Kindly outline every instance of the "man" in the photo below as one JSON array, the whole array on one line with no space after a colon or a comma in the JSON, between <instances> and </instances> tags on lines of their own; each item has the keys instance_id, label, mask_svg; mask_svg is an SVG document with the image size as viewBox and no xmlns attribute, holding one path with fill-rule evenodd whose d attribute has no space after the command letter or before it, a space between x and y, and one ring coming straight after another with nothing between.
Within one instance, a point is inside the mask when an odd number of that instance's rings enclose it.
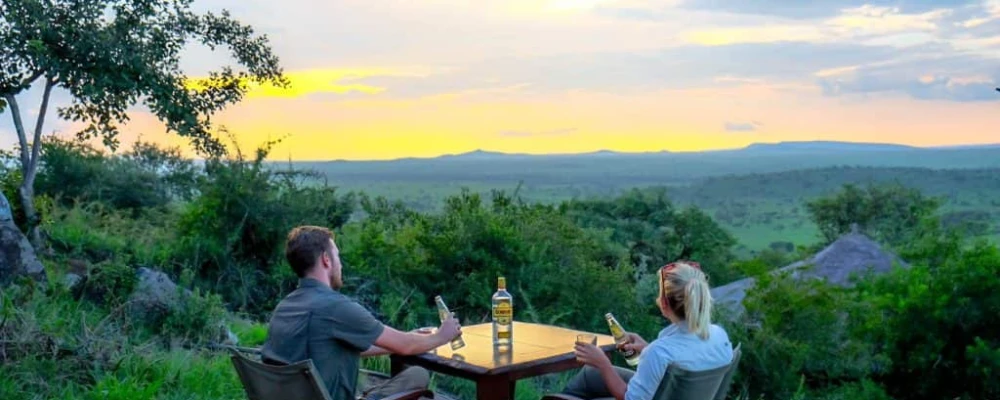
<instances>
[{"instance_id":1,"label":"man","mask_svg":"<svg viewBox=\"0 0 1000 400\"><path fill-rule=\"evenodd\" d=\"M423 334L402 332L382 324L363 307L338 291L343 285L342 266L332 232L325 228L313 226L300 226L289 233L286 245L286 259L300 280L298 288L279 303L271 317L267 340L262 349L262 359L267 364L288 364L308 359L312 360L331 397L336 400L354 400L359 371L359 358L393 353L406 355L421 354L449 342L461 334L459 323L453 318L445 320L434 334ZM427 388L430 373L420 367L411 367L377 387L367 387L362 393L366 400L375 400L395 393Z\"/></svg>"}]
</instances>

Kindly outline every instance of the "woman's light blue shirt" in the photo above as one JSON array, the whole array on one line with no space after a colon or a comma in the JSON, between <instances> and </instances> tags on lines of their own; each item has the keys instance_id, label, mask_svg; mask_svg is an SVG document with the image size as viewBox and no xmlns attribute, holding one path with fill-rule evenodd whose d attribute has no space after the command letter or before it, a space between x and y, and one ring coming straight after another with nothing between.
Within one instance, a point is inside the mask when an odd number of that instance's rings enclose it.
<instances>
[{"instance_id":1,"label":"woman's light blue shirt","mask_svg":"<svg viewBox=\"0 0 1000 400\"><path fill-rule=\"evenodd\" d=\"M670 364L674 363L682 368L692 371L702 371L716 368L729 364L733 356L733 349L726 331L717 325L711 325L708 340L703 340L695 334L688 331L686 322L682 321L676 324L672 324L661 330L657 338L642 351L636 373L628 382L624 400L652 400L655 393Z\"/></svg>"}]
</instances>

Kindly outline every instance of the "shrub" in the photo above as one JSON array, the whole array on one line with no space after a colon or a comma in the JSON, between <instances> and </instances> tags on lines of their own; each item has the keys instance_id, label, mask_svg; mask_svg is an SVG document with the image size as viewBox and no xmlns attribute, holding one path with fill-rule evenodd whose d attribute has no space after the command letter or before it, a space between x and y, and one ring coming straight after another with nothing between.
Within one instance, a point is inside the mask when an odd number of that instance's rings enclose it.
<instances>
[{"instance_id":1,"label":"shrub","mask_svg":"<svg viewBox=\"0 0 1000 400\"><path fill-rule=\"evenodd\" d=\"M918 265L907 270L900 270L860 285L858 295L862 302L870 305L867 322L858 333L859 337L880 345L882 356L892 360L891 367L880 371L876 377L896 399L943 398L980 399L1000 397L1000 383L995 378L1000 370L1000 336L996 328L1000 323L1000 270L1000 248L985 242L979 242L968 248L959 250L951 256L929 265ZM946 238L932 248L952 248L951 239Z\"/></svg>"},{"instance_id":2,"label":"shrub","mask_svg":"<svg viewBox=\"0 0 1000 400\"><path fill-rule=\"evenodd\" d=\"M189 286L193 279L189 270L177 285L178 295L178 302L167 313L160 327L160 332L175 342L198 345L218 341L225 326L223 324L226 313L220 296L208 292L204 292L198 287L189 292L185 291L185 286Z\"/></svg>"},{"instance_id":3,"label":"shrub","mask_svg":"<svg viewBox=\"0 0 1000 400\"><path fill-rule=\"evenodd\" d=\"M346 223L352 212L353 199L351 195L341 196L334 187L304 183L313 175L300 171L278 171L263 162L273 142L259 148L254 159L246 159L238 150L232 158L206 160L205 174L198 182L199 196L185 206L176 228L181 241L178 247L179 263L194 269L201 287L218 293L236 309L258 315L271 311L283 294L293 290L297 280L285 263L283 255L284 242L291 227L304 224L320 225L335 229Z\"/></svg>"},{"instance_id":4,"label":"shrub","mask_svg":"<svg viewBox=\"0 0 1000 400\"><path fill-rule=\"evenodd\" d=\"M724 324L733 343L742 343L744 355L740 365L739 386L746 386L752 399L761 396L768 398L791 398L802 384L807 392L826 392L844 382L856 382L867 377L878 360L874 359L871 343L851 337L853 320L847 315L855 306L845 291L819 280L797 281L786 273L775 275L764 273L756 276L756 286L749 291L744 302L746 310L739 319Z\"/></svg>"},{"instance_id":5,"label":"shrub","mask_svg":"<svg viewBox=\"0 0 1000 400\"><path fill-rule=\"evenodd\" d=\"M35 186L36 193L59 199L64 206L70 206L75 202L100 202L118 210L137 212L145 209L166 207L171 201L189 199L193 193L196 171L191 160L184 158L178 148L163 148L140 140L135 143L132 149L120 155L109 155L81 140L66 140L53 136L45 137L42 147L42 158Z\"/></svg>"},{"instance_id":6,"label":"shrub","mask_svg":"<svg viewBox=\"0 0 1000 400\"><path fill-rule=\"evenodd\" d=\"M558 324L583 329L607 329L601 316L606 312L613 312L634 329L651 326L648 310L652 303L640 305L636 302L633 270L624 259L623 250L598 233L582 229L557 209L544 206L529 206L517 203L504 193L496 193L488 206L478 194L466 192L448 199L441 214L421 215L382 200L362 198L362 206L369 218L356 225L346 226L340 244L349 286L344 288L391 323L403 325L436 323L432 296L441 294L451 308L465 320L474 323L489 321L490 301L498 276L506 277L509 291L515 296L515 312L521 320Z\"/></svg>"},{"instance_id":7,"label":"shrub","mask_svg":"<svg viewBox=\"0 0 1000 400\"><path fill-rule=\"evenodd\" d=\"M134 269L117 260L107 262L94 266L87 279L83 291L87 298L99 304L108 304L115 305L122 304L134 290L137 284L136 273Z\"/></svg>"}]
</instances>

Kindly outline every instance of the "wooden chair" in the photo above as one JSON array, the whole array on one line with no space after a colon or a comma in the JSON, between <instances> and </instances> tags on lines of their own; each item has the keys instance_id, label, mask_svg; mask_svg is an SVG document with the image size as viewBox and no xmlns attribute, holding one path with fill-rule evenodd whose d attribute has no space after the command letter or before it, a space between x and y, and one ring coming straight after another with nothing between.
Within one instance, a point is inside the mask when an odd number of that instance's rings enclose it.
<instances>
[{"instance_id":1,"label":"wooden chair","mask_svg":"<svg viewBox=\"0 0 1000 400\"><path fill-rule=\"evenodd\" d=\"M735 371L741 358L741 343L734 350L733 359L730 364L715 369L695 372L686 370L674 365L669 366L665 375L657 389L652 400L725 400L730 388ZM574 396L558 393L544 395L542 400L586 400ZM615 400L612 398L600 398L591 400Z\"/></svg>"},{"instance_id":2,"label":"wooden chair","mask_svg":"<svg viewBox=\"0 0 1000 400\"><path fill-rule=\"evenodd\" d=\"M251 359L245 356L236 348L228 347L232 361L245 390L249 400L333 400L321 381L312 360L306 360L291 364L278 366L265 364ZM415 390L386 396L380 400L415 400L422 398L434 399L434 393L428 390Z\"/></svg>"}]
</instances>

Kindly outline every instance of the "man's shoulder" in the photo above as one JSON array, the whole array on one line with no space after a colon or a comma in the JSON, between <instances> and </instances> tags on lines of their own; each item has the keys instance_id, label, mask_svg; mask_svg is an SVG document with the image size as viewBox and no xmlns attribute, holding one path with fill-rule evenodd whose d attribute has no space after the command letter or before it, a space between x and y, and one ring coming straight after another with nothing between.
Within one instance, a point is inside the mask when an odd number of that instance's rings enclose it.
<instances>
[{"instance_id":1,"label":"man's shoulder","mask_svg":"<svg viewBox=\"0 0 1000 400\"><path fill-rule=\"evenodd\" d=\"M324 313L339 309L345 304L355 303L355 302L343 294L333 291L326 291L316 290L312 288L299 288L290 293L277 304L275 308L275 312L295 312L308 311L314 313Z\"/></svg>"},{"instance_id":2,"label":"man's shoulder","mask_svg":"<svg viewBox=\"0 0 1000 400\"><path fill-rule=\"evenodd\" d=\"M331 291L318 294L311 302L312 303L314 312L325 315L355 314L361 312L368 313L367 309L355 300L348 296L336 291Z\"/></svg>"}]
</instances>

